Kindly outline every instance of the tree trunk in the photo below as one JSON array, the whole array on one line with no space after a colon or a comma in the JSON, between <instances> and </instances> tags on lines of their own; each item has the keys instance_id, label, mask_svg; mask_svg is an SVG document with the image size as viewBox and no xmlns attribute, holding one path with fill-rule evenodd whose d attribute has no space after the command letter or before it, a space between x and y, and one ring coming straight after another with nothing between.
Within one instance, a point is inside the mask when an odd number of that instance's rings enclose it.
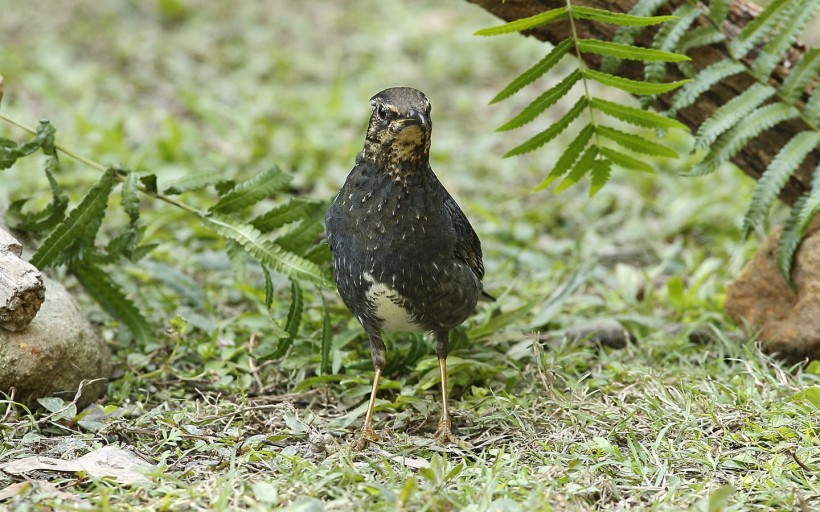
<instances>
[{"instance_id":1,"label":"tree trunk","mask_svg":"<svg viewBox=\"0 0 820 512\"><path fill-rule=\"evenodd\" d=\"M748 144L732 159L750 177L758 179L783 145L799 132L809 129L804 121L797 119L779 123L775 129L767 130ZM701 95L695 104L676 113L677 119L695 131L718 108L748 88L756 80L751 74L741 73L726 78ZM547 10L566 6L566 0L468 0L506 21L510 21L535 15ZM780 199L791 205L811 188L811 177L820 160L820 151L814 150L805 160L780 193ZM729 38L733 37L760 12L760 8L744 0L733 0L723 30ZM717 61L730 58L725 42L692 50L688 53L695 69L699 70ZM570 27L567 21L538 27L523 34L554 43L570 37ZM604 23L582 22L576 24L578 37L611 40L618 27ZM770 80L773 84L780 84L806 49L801 42L791 48L783 62L775 69ZM573 4L605 9L615 12L628 12L634 4L635 0L573 0ZM643 64L626 60L617 72L621 76L634 79L643 79ZM649 27L640 34L636 41L636 45L650 47L656 29ZM666 110L671 104L672 92L657 97L657 109ZM667 79L671 81L685 78L675 65L667 65ZM669 0L658 14L668 14L686 0ZM587 54L584 58L586 63L594 69L600 68L600 56ZM692 28L711 23L705 16L701 16L693 23ZM808 91L818 85L816 79ZM747 56L744 63L752 64ZM805 92L804 100L809 96Z\"/></svg>"}]
</instances>

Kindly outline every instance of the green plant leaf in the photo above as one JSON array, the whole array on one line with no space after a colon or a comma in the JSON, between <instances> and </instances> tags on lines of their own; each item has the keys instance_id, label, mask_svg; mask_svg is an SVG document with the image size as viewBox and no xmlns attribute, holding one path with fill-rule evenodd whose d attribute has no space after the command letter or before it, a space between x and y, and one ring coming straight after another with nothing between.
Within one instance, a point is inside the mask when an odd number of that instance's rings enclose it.
<instances>
[{"instance_id":1,"label":"green plant leaf","mask_svg":"<svg viewBox=\"0 0 820 512\"><path fill-rule=\"evenodd\" d=\"M532 67L520 75L497 94L489 103L494 104L508 98L546 73L554 67L568 52L572 45L572 39L565 39L557 45L542 59Z\"/></svg>"},{"instance_id":2,"label":"green plant leaf","mask_svg":"<svg viewBox=\"0 0 820 512\"><path fill-rule=\"evenodd\" d=\"M566 148L547 177L534 189L541 190L549 186L556 180L568 172L591 140L595 130L591 124L587 124L578 134L576 137Z\"/></svg>"},{"instance_id":3,"label":"green plant leaf","mask_svg":"<svg viewBox=\"0 0 820 512\"><path fill-rule=\"evenodd\" d=\"M710 153L699 163L693 167L687 176L702 176L713 172L721 165L727 162L739 152L750 140L783 121L797 117L799 113L795 108L783 103L774 103L760 107L751 113L740 123L719 137L711 147Z\"/></svg>"},{"instance_id":4,"label":"green plant leaf","mask_svg":"<svg viewBox=\"0 0 820 512\"><path fill-rule=\"evenodd\" d=\"M620 130L602 125L598 125L595 129L598 134L614 142L631 151L658 157L669 158L677 158L679 155L675 150L667 146L653 141L646 137L624 132Z\"/></svg>"},{"instance_id":5,"label":"green plant leaf","mask_svg":"<svg viewBox=\"0 0 820 512\"><path fill-rule=\"evenodd\" d=\"M799 198L792 207L789 216L783 225L775 250L775 260L778 269L793 291L797 291L791 275L794 255L800 242L802 237L798 234L798 228L801 213L809 202L809 196L804 195ZM820 198L818 198L817 203L820 203Z\"/></svg>"},{"instance_id":6,"label":"green plant leaf","mask_svg":"<svg viewBox=\"0 0 820 512\"><path fill-rule=\"evenodd\" d=\"M323 308L321 342L320 351L321 349L321 357L320 368L322 375L328 375L331 369L330 360L330 355L332 336L330 317L329 313L326 307Z\"/></svg>"},{"instance_id":7,"label":"green plant leaf","mask_svg":"<svg viewBox=\"0 0 820 512\"><path fill-rule=\"evenodd\" d=\"M291 278L291 301L285 325L285 330L292 338L296 337L302 321L304 308L303 303L303 294L302 289L297 280Z\"/></svg>"},{"instance_id":8,"label":"green plant leaf","mask_svg":"<svg viewBox=\"0 0 820 512\"><path fill-rule=\"evenodd\" d=\"M582 179L584 175L591 171L599 152L598 153L599 148L594 145L590 145L581 157L577 160L569 174L558 185L555 190L556 195L557 194L577 183Z\"/></svg>"},{"instance_id":9,"label":"green plant leaf","mask_svg":"<svg viewBox=\"0 0 820 512\"><path fill-rule=\"evenodd\" d=\"M797 39L807 24L817 13L817 0L793 0L785 5L781 17L782 21L758 54L752 66L753 73L759 78L764 79L769 77L777 64L782 60L785 53Z\"/></svg>"},{"instance_id":10,"label":"green plant leaf","mask_svg":"<svg viewBox=\"0 0 820 512\"><path fill-rule=\"evenodd\" d=\"M56 130L46 118L39 123L34 136L29 142L19 145L10 140L0 138L0 170L11 167L17 160L34 153L41 148L46 155L54 155L54 138Z\"/></svg>"},{"instance_id":11,"label":"green plant leaf","mask_svg":"<svg viewBox=\"0 0 820 512\"><path fill-rule=\"evenodd\" d=\"M178 195L188 191L197 190L216 184L225 180L222 172L214 170L204 171L188 173L184 176L165 189L164 193L170 195Z\"/></svg>"},{"instance_id":12,"label":"green plant leaf","mask_svg":"<svg viewBox=\"0 0 820 512\"><path fill-rule=\"evenodd\" d=\"M709 4L709 16L718 27L721 27L729 11L730 0L711 0Z\"/></svg>"},{"instance_id":13,"label":"green plant leaf","mask_svg":"<svg viewBox=\"0 0 820 512\"><path fill-rule=\"evenodd\" d=\"M611 162L606 158L602 158L595 161L593 164L591 172L591 181L589 194L591 198L604 186L609 179L611 174ZM602 150L607 148L601 148Z\"/></svg>"},{"instance_id":14,"label":"green plant leaf","mask_svg":"<svg viewBox=\"0 0 820 512\"><path fill-rule=\"evenodd\" d=\"M265 296L264 303L266 309L270 310L273 300L274 288L269 269L264 265L260 265L262 270L265 283Z\"/></svg>"},{"instance_id":15,"label":"green plant leaf","mask_svg":"<svg viewBox=\"0 0 820 512\"><path fill-rule=\"evenodd\" d=\"M579 69L576 69L557 84L543 93L531 103L520 113L512 119L497 129L499 131L505 131L520 127L532 121L545 110L554 104L561 98L567 94L572 87L582 76Z\"/></svg>"},{"instance_id":16,"label":"green plant leaf","mask_svg":"<svg viewBox=\"0 0 820 512\"><path fill-rule=\"evenodd\" d=\"M587 96L582 96L568 112L558 121L526 142L518 146L507 152L504 156L508 157L525 153L534 150L552 140L571 124L588 105Z\"/></svg>"},{"instance_id":17,"label":"green plant leaf","mask_svg":"<svg viewBox=\"0 0 820 512\"><path fill-rule=\"evenodd\" d=\"M284 249L291 252L302 255L308 249L316 244L324 230L324 225L318 218L306 218L283 235L275 239L275 243Z\"/></svg>"},{"instance_id":18,"label":"green plant leaf","mask_svg":"<svg viewBox=\"0 0 820 512\"><path fill-rule=\"evenodd\" d=\"M810 96L809 100L806 102L803 114L809 121L811 123L815 125L820 124L820 93L816 92Z\"/></svg>"},{"instance_id":19,"label":"green plant leaf","mask_svg":"<svg viewBox=\"0 0 820 512\"><path fill-rule=\"evenodd\" d=\"M658 83L653 83L642 81L633 80L609 74L596 71L586 67L583 72L586 78L594 80L604 85L617 88L631 94L641 95L660 94L670 91L681 86L690 80L683 80L674 82Z\"/></svg>"},{"instance_id":20,"label":"green plant leaf","mask_svg":"<svg viewBox=\"0 0 820 512\"><path fill-rule=\"evenodd\" d=\"M53 170L59 164L56 155L51 155L47 161L45 171L52 193L52 201L41 211L25 214L22 209L28 199L21 199L11 203L6 214L9 224L13 229L30 232L39 235L51 230L64 220L69 201L53 174Z\"/></svg>"},{"instance_id":21,"label":"green plant leaf","mask_svg":"<svg viewBox=\"0 0 820 512\"><path fill-rule=\"evenodd\" d=\"M639 160L619 151L605 147L598 148L602 154L613 163L624 168L643 172L654 173L655 169L644 161Z\"/></svg>"},{"instance_id":22,"label":"green plant leaf","mask_svg":"<svg viewBox=\"0 0 820 512\"><path fill-rule=\"evenodd\" d=\"M278 191L286 187L290 182L292 177L282 172L275 166L247 181L237 184L221 197L218 202L208 210L213 213L230 213L237 212L252 205Z\"/></svg>"},{"instance_id":23,"label":"green plant leaf","mask_svg":"<svg viewBox=\"0 0 820 512\"><path fill-rule=\"evenodd\" d=\"M629 11L629 14L636 16L649 16L655 13L660 6L665 5L667 0L638 0ZM646 28L642 26L620 26L612 39L613 42L626 45L632 45L637 35ZM604 56L600 70L607 73L614 73L622 60L609 56Z\"/></svg>"},{"instance_id":24,"label":"green plant leaf","mask_svg":"<svg viewBox=\"0 0 820 512\"><path fill-rule=\"evenodd\" d=\"M703 25L686 31L680 38L678 42L677 49L679 53L686 53L690 50L722 42L726 40L726 35L709 25ZM729 59L717 62L736 62Z\"/></svg>"},{"instance_id":25,"label":"green plant leaf","mask_svg":"<svg viewBox=\"0 0 820 512\"><path fill-rule=\"evenodd\" d=\"M281 227L287 224L292 223L313 215L327 203L297 197L293 197L286 203L278 206L258 216L251 221L253 226L263 232L268 232Z\"/></svg>"},{"instance_id":26,"label":"green plant leaf","mask_svg":"<svg viewBox=\"0 0 820 512\"><path fill-rule=\"evenodd\" d=\"M287 276L317 284L324 287L330 287L330 281L323 271L314 263L296 254L285 250L269 240L264 239L261 233L255 228L249 225L240 223L228 217L214 214L201 219L205 226L217 233L240 244L253 257L259 262Z\"/></svg>"},{"instance_id":27,"label":"green plant leaf","mask_svg":"<svg viewBox=\"0 0 820 512\"><path fill-rule=\"evenodd\" d=\"M752 19L729 44L730 53L737 61L743 57L756 45L767 36L773 27L779 20L786 10L782 8L794 0L772 0L764 9L763 11Z\"/></svg>"},{"instance_id":28,"label":"green plant leaf","mask_svg":"<svg viewBox=\"0 0 820 512\"><path fill-rule=\"evenodd\" d=\"M112 280L107 272L97 266L87 263L72 264L70 269L87 292L106 312L126 326L136 341L141 345L153 340L154 336L153 328L133 302L127 298L120 285Z\"/></svg>"},{"instance_id":29,"label":"green plant leaf","mask_svg":"<svg viewBox=\"0 0 820 512\"><path fill-rule=\"evenodd\" d=\"M534 28L541 25L562 20L567 18L567 7L563 7L551 10L529 17L516 20L499 26L482 29L475 32L474 35L481 36L493 36L523 31Z\"/></svg>"},{"instance_id":30,"label":"green plant leaf","mask_svg":"<svg viewBox=\"0 0 820 512\"><path fill-rule=\"evenodd\" d=\"M655 113L624 105L619 104L598 98L592 98L590 103L593 108L602 112L612 117L633 125L653 129L664 129L677 128L689 131L687 127L681 123L677 121Z\"/></svg>"},{"instance_id":31,"label":"green plant leaf","mask_svg":"<svg viewBox=\"0 0 820 512\"><path fill-rule=\"evenodd\" d=\"M799 166L803 162L804 158L820 144L820 133L805 131L799 133L783 146L756 183L755 188L749 208L744 218L742 231L745 238L754 227L761 223L768 214L771 207L780 192L792 174Z\"/></svg>"},{"instance_id":32,"label":"green plant leaf","mask_svg":"<svg viewBox=\"0 0 820 512\"><path fill-rule=\"evenodd\" d=\"M741 63L727 59L717 62L699 71L690 82L684 85L674 96L670 109L670 115L674 116L677 111L689 106L695 102L699 96L709 89L715 84L727 77L743 72L745 68Z\"/></svg>"},{"instance_id":33,"label":"green plant leaf","mask_svg":"<svg viewBox=\"0 0 820 512\"><path fill-rule=\"evenodd\" d=\"M653 48L660 51L671 52L676 49L681 38L686 32L694 21L703 11L695 5L683 4L674 11L676 18L673 22L667 23L660 27L653 40ZM666 66L664 62L658 60L645 63L645 79L649 82L661 82L665 78Z\"/></svg>"},{"instance_id":34,"label":"green plant leaf","mask_svg":"<svg viewBox=\"0 0 820 512\"><path fill-rule=\"evenodd\" d=\"M695 146L701 149L711 146L720 135L734 126L742 119L745 121L746 116L769 98L773 96L776 91L772 86L756 83L739 95L733 98L719 108L701 124L696 137Z\"/></svg>"},{"instance_id":35,"label":"green plant leaf","mask_svg":"<svg viewBox=\"0 0 820 512\"><path fill-rule=\"evenodd\" d=\"M582 6L572 6L571 15L577 19L581 19L617 25L628 26L647 26L661 24L675 19L675 16L638 16L630 14L617 13L606 10Z\"/></svg>"},{"instance_id":36,"label":"green plant leaf","mask_svg":"<svg viewBox=\"0 0 820 512\"><path fill-rule=\"evenodd\" d=\"M92 244L101 223L108 201L109 196L116 182L116 171L110 168L105 171L97 182L85 195L78 206L70 212L66 220L57 225L40 245L30 261L38 269L43 269L63 262L78 250L89 247L82 244Z\"/></svg>"},{"instance_id":37,"label":"green plant leaf","mask_svg":"<svg viewBox=\"0 0 820 512\"><path fill-rule=\"evenodd\" d=\"M817 77L820 72L820 48L810 48L805 52L801 58L795 65L789 74L784 80L780 92L781 96L787 101L793 103L799 100L808 84ZM816 90L814 96L820 95Z\"/></svg>"},{"instance_id":38,"label":"green plant leaf","mask_svg":"<svg viewBox=\"0 0 820 512\"><path fill-rule=\"evenodd\" d=\"M577 46L580 51L586 53L590 53L630 60L651 61L676 62L686 61L691 60L687 56L675 53L610 42L591 39L578 39Z\"/></svg>"},{"instance_id":39,"label":"green plant leaf","mask_svg":"<svg viewBox=\"0 0 820 512\"><path fill-rule=\"evenodd\" d=\"M134 224L138 221L140 210L139 212L140 202L137 192L137 185L139 181L139 176L133 172L128 172L122 184L121 193L121 205L123 210L128 216L131 223Z\"/></svg>"}]
</instances>

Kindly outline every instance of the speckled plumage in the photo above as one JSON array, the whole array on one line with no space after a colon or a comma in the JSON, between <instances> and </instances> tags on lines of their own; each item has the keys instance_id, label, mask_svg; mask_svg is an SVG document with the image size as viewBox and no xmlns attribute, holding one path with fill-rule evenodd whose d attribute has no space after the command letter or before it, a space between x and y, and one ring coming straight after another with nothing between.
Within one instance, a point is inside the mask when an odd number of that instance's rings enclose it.
<instances>
[{"instance_id":1,"label":"speckled plumage","mask_svg":"<svg viewBox=\"0 0 820 512\"><path fill-rule=\"evenodd\" d=\"M379 375L386 362L386 350L381 335L381 329L433 332L436 339L443 380L446 384L445 362L449 329L464 321L473 311L482 292L483 264L479 239L462 211L434 174L429 164L431 126L429 101L421 92L410 88L392 88L379 93L370 100L373 109L363 149L356 159L356 163L326 215L328 241L333 254L334 275L341 297L368 334L377 375L371 400L372 406ZM445 399L440 433L451 440ZM370 409L363 434L365 441L376 435L369 429Z\"/></svg>"}]
</instances>

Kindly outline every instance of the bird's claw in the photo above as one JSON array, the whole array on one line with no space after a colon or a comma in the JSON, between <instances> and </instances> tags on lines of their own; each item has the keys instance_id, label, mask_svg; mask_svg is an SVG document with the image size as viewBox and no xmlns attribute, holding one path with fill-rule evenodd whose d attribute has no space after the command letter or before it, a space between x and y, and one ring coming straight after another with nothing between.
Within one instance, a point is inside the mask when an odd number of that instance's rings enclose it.
<instances>
[{"instance_id":1,"label":"bird's claw","mask_svg":"<svg viewBox=\"0 0 820 512\"><path fill-rule=\"evenodd\" d=\"M437 431L433 434L433 439L437 440L443 444L454 444L466 449L470 448L469 444L453 434L451 430L451 422L440 420L439 422Z\"/></svg>"},{"instance_id":2,"label":"bird's claw","mask_svg":"<svg viewBox=\"0 0 820 512\"><path fill-rule=\"evenodd\" d=\"M381 440L380 435L379 437L371 427L366 427L362 429L360 436L352 445L352 449L355 451L360 451L364 449L370 442L377 442Z\"/></svg>"}]
</instances>

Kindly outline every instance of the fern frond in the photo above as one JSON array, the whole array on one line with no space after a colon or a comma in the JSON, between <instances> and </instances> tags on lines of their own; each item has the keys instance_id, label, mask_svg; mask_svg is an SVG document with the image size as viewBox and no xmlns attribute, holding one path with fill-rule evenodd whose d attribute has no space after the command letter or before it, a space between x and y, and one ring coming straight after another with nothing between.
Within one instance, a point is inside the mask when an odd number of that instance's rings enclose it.
<instances>
[{"instance_id":1,"label":"fern frond","mask_svg":"<svg viewBox=\"0 0 820 512\"><path fill-rule=\"evenodd\" d=\"M602 147L598 149L604 156L614 164L627 169L650 173L655 173L655 169L645 162L632 157L624 153L607 147Z\"/></svg>"},{"instance_id":2,"label":"fern frond","mask_svg":"<svg viewBox=\"0 0 820 512\"><path fill-rule=\"evenodd\" d=\"M598 125L594 128L598 134L610 140L631 151L657 157L670 158L676 158L679 156L677 152L671 148L662 144L657 143L647 138L622 131L614 128Z\"/></svg>"},{"instance_id":3,"label":"fern frond","mask_svg":"<svg viewBox=\"0 0 820 512\"><path fill-rule=\"evenodd\" d=\"M665 4L667 0L638 0L628 13L635 16L651 16L660 6ZM633 45L636 36L645 28L640 26L620 26L613 37L613 42L628 45ZM605 56L602 61L600 71L608 73L614 73L621 61L621 59Z\"/></svg>"},{"instance_id":4,"label":"fern frond","mask_svg":"<svg viewBox=\"0 0 820 512\"><path fill-rule=\"evenodd\" d=\"M286 276L308 281L326 287L330 287L330 281L323 271L314 263L302 257L283 249L269 240L264 239L261 233L255 228L246 224L239 223L230 218L214 214L201 219L205 226L219 234L237 242L252 256L261 264L266 265Z\"/></svg>"},{"instance_id":5,"label":"fern frond","mask_svg":"<svg viewBox=\"0 0 820 512\"><path fill-rule=\"evenodd\" d=\"M330 317L327 307L323 307L323 315L320 352L321 354L320 369L322 375L329 375L331 368L330 355L332 336Z\"/></svg>"},{"instance_id":6,"label":"fern frond","mask_svg":"<svg viewBox=\"0 0 820 512\"><path fill-rule=\"evenodd\" d=\"M730 42L729 47L730 53L734 58L738 60L745 56L751 49L768 35L773 27L781 18L785 11L784 7L794 0L773 0L765 8L762 12L743 28L739 34Z\"/></svg>"},{"instance_id":7,"label":"fern frond","mask_svg":"<svg viewBox=\"0 0 820 512\"><path fill-rule=\"evenodd\" d=\"M711 0L709 4L709 16L715 24L719 27L723 24L729 11L730 0Z\"/></svg>"},{"instance_id":8,"label":"fern frond","mask_svg":"<svg viewBox=\"0 0 820 512\"><path fill-rule=\"evenodd\" d=\"M684 34L697 17L702 13L701 9L693 5L684 4L674 11L676 18L673 22L664 24L657 32L653 41L653 48L660 51L671 52L677 48L679 41ZM654 61L645 63L645 79L650 82L661 82L665 76L665 63L661 61Z\"/></svg>"},{"instance_id":9,"label":"fern frond","mask_svg":"<svg viewBox=\"0 0 820 512\"><path fill-rule=\"evenodd\" d=\"M57 162L56 156L51 156L48 161L53 165L47 165L45 171L52 193L52 201L42 210L31 213L24 213L22 209L28 199L20 199L11 203L6 213L6 218L12 228L39 234L51 230L57 225L64 220L69 201L66 195L53 175L52 169L56 168Z\"/></svg>"},{"instance_id":10,"label":"fern frond","mask_svg":"<svg viewBox=\"0 0 820 512\"><path fill-rule=\"evenodd\" d=\"M218 213L229 213L236 212L248 207L278 191L286 187L291 181L291 176L282 172L275 166L246 181L236 185L223 195L208 211Z\"/></svg>"},{"instance_id":11,"label":"fern frond","mask_svg":"<svg viewBox=\"0 0 820 512\"><path fill-rule=\"evenodd\" d=\"M785 52L795 42L805 26L817 13L817 0L793 0L786 5L778 28L761 50L752 66L753 73L760 78L769 77L775 67L782 59Z\"/></svg>"},{"instance_id":12,"label":"fern frond","mask_svg":"<svg viewBox=\"0 0 820 512\"><path fill-rule=\"evenodd\" d=\"M576 137L565 149L549 174L534 190L541 190L549 186L556 180L568 172L576 161L581 153L591 140L595 129L591 124L587 124L578 134Z\"/></svg>"},{"instance_id":13,"label":"fern frond","mask_svg":"<svg viewBox=\"0 0 820 512\"><path fill-rule=\"evenodd\" d=\"M674 116L678 110L689 106L694 103L701 94L709 89L715 84L725 78L745 71L745 67L740 63L732 60L721 60L699 71L690 82L684 85L674 96L670 109L670 115Z\"/></svg>"},{"instance_id":14,"label":"fern frond","mask_svg":"<svg viewBox=\"0 0 820 512\"><path fill-rule=\"evenodd\" d=\"M572 45L572 39L569 38L562 41L557 45L540 61L532 67L520 75L497 94L489 103L494 104L503 100L511 96L543 75L553 68L568 52Z\"/></svg>"},{"instance_id":15,"label":"fern frond","mask_svg":"<svg viewBox=\"0 0 820 512\"><path fill-rule=\"evenodd\" d=\"M128 172L122 184L121 191L121 206L123 210L128 216L131 224L135 224L139 218L139 211L140 201L137 192L137 185L139 181L139 175L133 172Z\"/></svg>"},{"instance_id":16,"label":"fern frond","mask_svg":"<svg viewBox=\"0 0 820 512\"><path fill-rule=\"evenodd\" d=\"M645 48L611 42L592 39L578 39L576 45L581 52L614 57L621 59L647 61L678 62L691 60L685 55L655 49Z\"/></svg>"},{"instance_id":17,"label":"fern frond","mask_svg":"<svg viewBox=\"0 0 820 512\"><path fill-rule=\"evenodd\" d=\"M265 295L264 302L266 310L270 310L272 303L273 299L274 289L272 278L268 269L265 265L260 265L263 274L265 285Z\"/></svg>"},{"instance_id":18,"label":"fern frond","mask_svg":"<svg viewBox=\"0 0 820 512\"><path fill-rule=\"evenodd\" d=\"M531 103L520 113L512 119L498 128L497 131L505 131L520 127L532 121L545 110L554 104L561 98L566 95L576 82L581 79L582 75L578 68L573 71L557 84L543 93Z\"/></svg>"},{"instance_id":19,"label":"fern frond","mask_svg":"<svg viewBox=\"0 0 820 512\"><path fill-rule=\"evenodd\" d=\"M482 29L475 32L474 35L481 36L493 36L523 31L531 29L541 25L566 19L568 11L567 6L543 12L533 16L513 21L499 26Z\"/></svg>"},{"instance_id":20,"label":"fern frond","mask_svg":"<svg viewBox=\"0 0 820 512\"><path fill-rule=\"evenodd\" d=\"M799 198L792 207L790 214L784 223L775 250L775 261L778 269L793 291L797 291L791 273L795 253L802 237L798 235L798 227L800 215L809 200L809 196L805 195Z\"/></svg>"},{"instance_id":21,"label":"fern frond","mask_svg":"<svg viewBox=\"0 0 820 512\"><path fill-rule=\"evenodd\" d=\"M789 74L784 80L780 90L781 96L787 101L793 103L799 100L808 84L817 77L820 72L820 48L810 48L805 52L801 58L795 65ZM820 95L817 91L814 95Z\"/></svg>"},{"instance_id":22,"label":"fern frond","mask_svg":"<svg viewBox=\"0 0 820 512\"><path fill-rule=\"evenodd\" d=\"M810 123L816 126L816 125L820 124L820 90L816 90L814 92L806 103L803 114Z\"/></svg>"},{"instance_id":23,"label":"fern frond","mask_svg":"<svg viewBox=\"0 0 820 512\"><path fill-rule=\"evenodd\" d=\"M686 126L677 121L655 113L624 105L619 104L598 98L592 98L590 103L591 107L604 113L612 117L633 125L653 129L665 129L676 128L688 130Z\"/></svg>"},{"instance_id":24,"label":"fern frond","mask_svg":"<svg viewBox=\"0 0 820 512\"><path fill-rule=\"evenodd\" d=\"M752 229L763 221L781 190L792 174L800 165L808 153L815 149L820 143L820 133L805 131L799 133L784 145L757 181L750 205L743 221L743 237L748 236Z\"/></svg>"},{"instance_id":25,"label":"fern frond","mask_svg":"<svg viewBox=\"0 0 820 512\"><path fill-rule=\"evenodd\" d=\"M577 160L569 174L558 185L555 189L555 193L557 194L577 183L582 179L584 175L591 171L596 159L599 154L597 146L591 145L586 150L582 156Z\"/></svg>"},{"instance_id":26,"label":"fern frond","mask_svg":"<svg viewBox=\"0 0 820 512\"><path fill-rule=\"evenodd\" d=\"M67 249L75 245L86 244L93 244L93 240L100 226L108 201L109 196L116 182L116 170L109 168L102 175L92 188L85 194L79 205L72 210L66 219L55 227L40 245L30 261L35 267L42 269L62 263L68 258Z\"/></svg>"},{"instance_id":27,"label":"fern frond","mask_svg":"<svg viewBox=\"0 0 820 512\"><path fill-rule=\"evenodd\" d=\"M589 104L586 96L582 96L568 112L558 121L526 142L508 151L504 156L507 157L518 155L534 150L552 140L571 124Z\"/></svg>"},{"instance_id":28,"label":"fern frond","mask_svg":"<svg viewBox=\"0 0 820 512\"><path fill-rule=\"evenodd\" d=\"M282 248L296 254L302 254L309 248L316 243L324 229L323 225L318 219L308 217L295 226L289 231L283 235L275 239L275 243Z\"/></svg>"},{"instance_id":29,"label":"fern frond","mask_svg":"<svg viewBox=\"0 0 820 512\"><path fill-rule=\"evenodd\" d=\"M784 103L775 103L760 107L747 116L743 121L719 137L712 147L711 151L703 161L694 166L688 176L701 176L715 171L718 167L732 158L751 140L770 128L785 120L797 117L799 113L796 109Z\"/></svg>"},{"instance_id":30,"label":"fern frond","mask_svg":"<svg viewBox=\"0 0 820 512\"><path fill-rule=\"evenodd\" d=\"M29 155L42 148L45 154L49 155L53 155L54 151L54 137L56 130L48 120L41 120L34 136L30 141L18 146L11 140L0 138L0 170L11 167L18 159Z\"/></svg>"},{"instance_id":31,"label":"fern frond","mask_svg":"<svg viewBox=\"0 0 820 512\"><path fill-rule=\"evenodd\" d=\"M290 199L287 203L280 205L254 218L251 223L254 227L262 232L269 232L290 223L297 221L314 214L325 204L317 201L296 197Z\"/></svg>"},{"instance_id":32,"label":"fern frond","mask_svg":"<svg viewBox=\"0 0 820 512\"><path fill-rule=\"evenodd\" d=\"M297 334L302 321L304 308L303 302L303 294L302 289L297 280L291 278L291 301L285 325L285 331L292 337L296 337Z\"/></svg>"},{"instance_id":33,"label":"fern frond","mask_svg":"<svg viewBox=\"0 0 820 512\"><path fill-rule=\"evenodd\" d=\"M214 169L209 171L193 172L185 175L164 190L164 193L170 195L177 195L189 191L201 189L216 184L225 180L223 173Z\"/></svg>"},{"instance_id":34,"label":"fern frond","mask_svg":"<svg viewBox=\"0 0 820 512\"><path fill-rule=\"evenodd\" d=\"M589 193L590 197L594 196L608 181L611 175L611 163L608 159L604 158L594 161L591 172L591 181Z\"/></svg>"},{"instance_id":35,"label":"fern frond","mask_svg":"<svg viewBox=\"0 0 820 512\"><path fill-rule=\"evenodd\" d=\"M679 40L677 50L680 53L685 53L692 49L698 48L704 46L715 44L726 40L726 35L722 32L715 30L715 28L709 25L702 25L686 32Z\"/></svg>"},{"instance_id":36,"label":"fern frond","mask_svg":"<svg viewBox=\"0 0 820 512\"><path fill-rule=\"evenodd\" d=\"M121 287L109 277L108 273L99 267L86 263L71 265L71 271L91 297L109 314L126 326L138 343L144 344L153 340L154 334L151 325L133 302L127 298Z\"/></svg>"},{"instance_id":37,"label":"fern frond","mask_svg":"<svg viewBox=\"0 0 820 512\"><path fill-rule=\"evenodd\" d=\"M644 27L664 23L675 19L675 16L641 16L612 12L607 10L582 6L572 6L571 10L571 14L574 18L611 24L625 26L637 26Z\"/></svg>"},{"instance_id":38,"label":"fern frond","mask_svg":"<svg viewBox=\"0 0 820 512\"><path fill-rule=\"evenodd\" d=\"M688 82L690 80L683 80L674 82L656 83L652 83L644 81L633 80L597 71L590 68L585 68L583 72L585 78L591 79L608 86L617 88L631 94L642 95L646 95L661 94L672 90Z\"/></svg>"},{"instance_id":39,"label":"fern frond","mask_svg":"<svg viewBox=\"0 0 820 512\"><path fill-rule=\"evenodd\" d=\"M775 88L759 83L755 83L745 91L723 105L701 124L696 137L695 146L702 149L710 146L720 135L743 119L752 111L776 93Z\"/></svg>"}]
</instances>

